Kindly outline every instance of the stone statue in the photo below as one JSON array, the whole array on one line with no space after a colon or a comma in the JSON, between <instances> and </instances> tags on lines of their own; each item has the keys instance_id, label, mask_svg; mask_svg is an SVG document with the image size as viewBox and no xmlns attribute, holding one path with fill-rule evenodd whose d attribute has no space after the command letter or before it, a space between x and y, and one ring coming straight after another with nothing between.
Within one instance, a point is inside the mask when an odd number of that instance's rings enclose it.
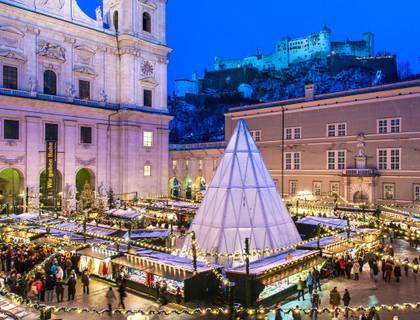
<instances>
[{"instance_id":1,"label":"stone statue","mask_svg":"<svg viewBox=\"0 0 420 320\"><path fill-rule=\"evenodd\" d=\"M107 190L103 182L102 181L99 187L98 186L98 191L99 197L107 197Z\"/></svg>"},{"instance_id":2,"label":"stone statue","mask_svg":"<svg viewBox=\"0 0 420 320\"><path fill-rule=\"evenodd\" d=\"M102 99L101 98L101 102L102 102L106 103L108 99L108 95L106 93L104 89L102 91L101 89L100 95Z\"/></svg>"},{"instance_id":3,"label":"stone statue","mask_svg":"<svg viewBox=\"0 0 420 320\"><path fill-rule=\"evenodd\" d=\"M37 88L37 79L33 77L30 77L29 80L29 91L32 93L36 92Z\"/></svg>"},{"instance_id":4,"label":"stone statue","mask_svg":"<svg viewBox=\"0 0 420 320\"><path fill-rule=\"evenodd\" d=\"M96 21L98 22L102 22L103 18L102 17L102 13L101 6L98 6L96 9Z\"/></svg>"},{"instance_id":5,"label":"stone statue","mask_svg":"<svg viewBox=\"0 0 420 320\"><path fill-rule=\"evenodd\" d=\"M75 90L73 85L69 83L67 83L66 88L66 95L71 98L75 98L76 96L76 90Z\"/></svg>"}]
</instances>

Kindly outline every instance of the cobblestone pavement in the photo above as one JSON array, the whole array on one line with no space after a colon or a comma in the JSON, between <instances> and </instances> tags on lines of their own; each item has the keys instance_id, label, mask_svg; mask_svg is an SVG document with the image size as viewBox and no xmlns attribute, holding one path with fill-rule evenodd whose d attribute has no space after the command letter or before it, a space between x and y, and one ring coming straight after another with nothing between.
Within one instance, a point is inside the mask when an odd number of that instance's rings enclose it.
<instances>
[{"instance_id":1,"label":"cobblestone pavement","mask_svg":"<svg viewBox=\"0 0 420 320\"><path fill-rule=\"evenodd\" d=\"M329 306L329 292L336 285L341 295L345 288L349 289L352 298L350 306L368 305L370 301L376 299L378 304L391 304L407 302L416 302L420 301L420 273L416 276L410 271L408 277L403 276L400 283L396 283L394 278L390 284L384 282L380 277L376 288L369 276L368 267L366 265L359 281L349 280L342 278L333 280L323 284L321 295L322 307ZM109 287L108 283L96 280L92 280L90 295L83 295L80 280L77 288L76 299L70 302L66 301L67 295L65 293L65 301L60 305L70 306L106 308L106 303L105 294ZM129 293L126 299L126 309L132 309L155 310L159 308L158 304L152 300ZM77 320L100 319L106 318L113 319L123 319L124 317L120 315L114 315L111 317L107 315L99 316L93 314L77 313L59 313L54 315L54 319L73 319ZM406 257L410 257L410 262L415 256L420 254L420 248L417 250L409 247L407 243L403 241L395 241L394 245L396 257L402 256ZM405 311L399 312L381 313L381 319L391 320L394 315L399 315L399 320L420 320L420 311ZM303 308L311 308L309 295L307 292L305 296L305 301L298 301L292 297L289 301L284 303L283 307L288 308L296 306ZM190 320L198 318L198 316L178 315L172 315L170 316L158 316L150 317L149 320L162 319ZM321 320L331 319L330 315L325 314L317 318ZM207 316L200 319L222 319L225 317L220 316L214 317ZM171 304L164 308L168 310L179 307ZM274 316L269 313L268 318L273 320ZM302 320L309 319L309 316L302 316ZM287 315L284 319L289 319Z\"/></svg>"}]
</instances>

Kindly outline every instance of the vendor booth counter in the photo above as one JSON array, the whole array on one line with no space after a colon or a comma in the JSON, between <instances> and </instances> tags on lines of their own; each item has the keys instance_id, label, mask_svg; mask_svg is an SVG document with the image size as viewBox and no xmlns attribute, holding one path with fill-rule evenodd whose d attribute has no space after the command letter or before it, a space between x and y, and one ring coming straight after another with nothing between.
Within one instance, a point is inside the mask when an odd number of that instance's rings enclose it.
<instances>
[{"instance_id":1,"label":"vendor booth counter","mask_svg":"<svg viewBox=\"0 0 420 320\"><path fill-rule=\"evenodd\" d=\"M271 300L283 299L296 292L296 285L300 277L304 280L308 272L315 267L320 267L322 263L322 259L319 254L319 251L301 250L292 249L294 250L285 251L250 263L248 284L250 303L254 305L261 303L270 303ZM235 283L235 301L245 305L247 304L247 278L245 264L241 266L227 269L226 273L229 280Z\"/></svg>"},{"instance_id":2,"label":"vendor booth counter","mask_svg":"<svg viewBox=\"0 0 420 320\"><path fill-rule=\"evenodd\" d=\"M112 250L104 249L97 247L89 247L77 251L77 253L80 257L77 267L79 272L83 273L86 269L90 275L94 275L108 280L112 280L113 276L111 259L116 257L121 254Z\"/></svg>"},{"instance_id":3,"label":"vendor booth counter","mask_svg":"<svg viewBox=\"0 0 420 320\"><path fill-rule=\"evenodd\" d=\"M184 301L200 300L209 301L213 298L216 293L218 283L212 271L205 265L199 262L197 264L197 273L193 273L193 262L189 259L151 250L139 248L135 248L136 254L131 251L127 254L113 259L112 262L114 274L118 273L122 271L126 274L127 283L127 287L135 290L141 292L157 297L156 282L161 284L166 283L168 296L169 300L174 300L177 289L179 288Z\"/></svg>"}]
</instances>

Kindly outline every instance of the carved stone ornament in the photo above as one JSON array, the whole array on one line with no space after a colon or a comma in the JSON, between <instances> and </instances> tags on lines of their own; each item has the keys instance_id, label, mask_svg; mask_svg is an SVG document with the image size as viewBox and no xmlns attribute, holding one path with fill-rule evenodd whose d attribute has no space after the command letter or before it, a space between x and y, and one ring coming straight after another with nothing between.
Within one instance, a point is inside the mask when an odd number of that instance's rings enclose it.
<instances>
[{"instance_id":1,"label":"carved stone ornament","mask_svg":"<svg viewBox=\"0 0 420 320\"><path fill-rule=\"evenodd\" d=\"M101 98L101 102L106 103L108 100L108 96L105 91L104 89L102 90L101 90L100 94Z\"/></svg>"},{"instance_id":2,"label":"carved stone ornament","mask_svg":"<svg viewBox=\"0 0 420 320\"><path fill-rule=\"evenodd\" d=\"M73 69L74 72L76 72L96 77L97 75L97 74L91 67L85 66L75 66Z\"/></svg>"},{"instance_id":3,"label":"carved stone ornament","mask_svg":"<svg viewBox=\"0 0 420 320\"><path fill-rule=\"evenodd\" d=\"M84 159L79 158L77 157L76 159L78 164L86 166L92 165L96 163L96 158Z\"/></svg>"},{"instance_id":4,"label":"carved stone ornament","mask_svg":"<svg viewBox=\"0 0 420 320\"><path fill-rule=\"evenodd\" d=\"M141 71L142 75L146 76L147 77L151 77L154 73L154 68L153 64L149 61L143 61L141 65Z\"/></svg>"},{"instance_id":5,"label":"carved stone ornament","mask_svg":"<svg viewBox=\"0 0 420 320\"><path fill-rule=\"evenodd\" d=\"M14 51L10 50L1 50L0 48L0 57L14 60L24 63L22 62L26 62L27 59L26 58L24 55Z\"/></svg>"},{"instance_id":6,"label":"carved stone ornament","mask_svg":"<svg viewBox=\"0 0 420 320\"><path fill-rule=\"evenodd\" d=\"M54 9L61 9L64 7L65 1L66 0L38 0L37 3L38 6L42 7L46 7Z\"/></svg>"},{"instance_id":7,"label":"carved stone ornament","mask_svg":"<svg viewBox=\"0 0 420 320\"><path fill-rule=\"evenodd\" d=\"M2 155L0 155L0 162L7 165L15 165L22 162L24 158L24 156L20 156L15 158L8 158Z\"/></svg>"},{"instance_id":8,"label":"carved stone ornament","mask_svg":"<svg viewBox=\"0 0 420 320\"><path fill-rule=\"evenodd\" d=\"M65 48L62 47L57 44L55 44L45 41L40 41L38 44L38 50L37 54L40 56L45 57L50 59L54 59L59 61L64 62L66 61L65 54Z\"/></svg>"},{"instance_id":9,"label":"carved stone ornament","mask_svg":"<svg viewBox=\"0 0 420 320\"><path fill-rule=\"evenodd\" d=\"M73 85L69 83L67 83L66 86L66 95L71 98L75 98L76 96L76 90L75 90Z\"/></svg>"}]
</instances>

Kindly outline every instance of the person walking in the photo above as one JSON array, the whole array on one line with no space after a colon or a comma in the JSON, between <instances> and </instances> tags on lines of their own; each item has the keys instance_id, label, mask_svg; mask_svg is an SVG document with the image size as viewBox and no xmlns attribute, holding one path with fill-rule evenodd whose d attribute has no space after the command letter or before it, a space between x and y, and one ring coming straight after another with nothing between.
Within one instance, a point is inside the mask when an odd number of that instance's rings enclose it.
<instances>
[{"instance_id":1,"label":"person walking","mask_svg":"<svg viewBox=\"0 0 420 320\"><path fill-rule=\"evenodd\" d=\"M71 274L67 283L68 289L68 301L76 299L75 298L76 290L76 286L77 282L75 276L72 274Z\"/></svg>"},{"instance_id":2,"label":"person walking","mask_svg":"<svg viewBox=\"0 0 420 320\"><path fill-rule=\"evenodd\" d=\"M354 280L357 281L359 280L360 265L358 261L356 259L353 265Z\"/></svg>"},{"instance_id":3,"label":"person walking","mask_svg":"<svg viewBox=\"0 0 420 320\"><path fill-rule=\"evenodd\" d=\"M85 294L89 295L89 287L90 279L89 274L87 270L86 269L83 273L82 278L83 290L83 294Z\"/></svg>"},{"instance_id":4,"label":"person walking","mask_svg":"<svg viewBox=\"0 0 420 320\"><path fill-rule=\"evenodd\" d=\"M337 289L337 287L335 287L331 290L330 295L330 304L334 309L338 307L340 305L341 297Z\"/></svg>"},{"instance_id":5,"label":"person walking","mask_svg":"<svg viewBox=\"0 0 420 320\"><path fill-rule=\"evenodd\" d=\"M312 272L312 276L313 280L314 288L320 291L321 291L321 287L320 282L321 275L319 271L314 267Z\"/></svg>"},{"instance_id":6,"label":"person walking","mask_svg":"<svg viewBox=\"0 0 420 320\"><path fill-rule=\"evenodd\" d=\"M347 288L346 288L342 299L345 307L348 307L350 305L351 297L349 292Z\"/></svg>"},{"instance_id":7,"label":"person walking","mask_svg":"<svg viewBox=\"0 0 420 320\"><path fill-rule=\"evenodd\" d=\"M305 301L304 296L304 282L301 277L300 279L299 277L297 284L297 291L298 295L297 298L299 302L300 298L301 297L302 297L302 301Z\"/></svg>"},{"instance_id":8,"label":"person walking","mask_svg":"<svg viewBox=\"0 0 420 320\"><path fill-rule=\"evenodd\" d=\"M313 288L314 284L313 286L313 278L310 272L308 272L306 279L306 286L308 289L310 297L311 295L312 297Z\"/></svg>"},{"instance_id":9,"label":"person walking","mask_svg":"<svg viewBox=\"0 0 420 320\"><path fill-rule=\"evenodd\" d=\"M125 309L125 305L124 300L126 296L126 292L124 284L120 284L118 288L119 296L119 307L123 307L121 308Z\"/></svg>"},{"instance_id":10,"label":"person walking","mask_svg":"<svg viewBox=\"0 0 420 320\"><path fill-rule=\"evenodd\" d=\"M401 268L399 264L396 264L394 267L394 275L396 279L397 284L399 281L400 283L400 278L402 274L401 272Z\"/></svg>"},{"instance_id":11,"label":"person walking","mask_svg":"<svg viewBox=\"0 0 420 320\"><path fill-rule=\"evenodd\" d=\"M390 283L392 275L393 267L390 261L387 261L385 265L385 281L388 283Z\"/></svg>"},{"instance_id":12,"label":"person walking","mask_svg":"<svg viewBox=\"0 0 420 320\"><path fill-rule=\"evenodd\" d=\"M274 320L283 320L283 317L281 307L281 303L278 303L275 310L275 316Z\"/></svg>"},{"instance_id":13,"label":"person walking","mask_svg":"<svg viewBox=\"0 0 420 320\"><path fill-rule=\"evenodd\" d=\"M409 259L407 258L405 258L404 263L404 267L405 277L408 277L409 265L408 267Z\"/></svg>"},{"instance_id":14,"label":"person walking","mask_svg":"<svg viewBox=\"0 0 420 320\"><path fill-rule=\"evenodd\" d=\"M317 320L318 312L317 308L318 309L320 305L321 301L320 296L318 293L317 289L315 289L313 294L311 298L312 309L311 312L311 320Z\"/></svg>"},{"instance_id":15,"label":"person walking","mask_svg":"<svg viewBox=\"0 0 420 320\"><path fill-rule=\"evenodd\" d=\"M115 304L116 298L115 294L114 292L112 288L113 287L109 287L109 289L106 294L106 298L108 307L108 311L110 316L112 315L112 309L114 302Z\"/></svg>"},{"instance_id":16,"label":"person walking","mask_svg":"<svg viewBox=\"0 0 420 320\"><path fill-rule=\"evenodd\" d=\"M176 289L176 303L179 304L181 303L182 299L182 293L180 288L178 286Z\"/></svg>"}]
</instances>

